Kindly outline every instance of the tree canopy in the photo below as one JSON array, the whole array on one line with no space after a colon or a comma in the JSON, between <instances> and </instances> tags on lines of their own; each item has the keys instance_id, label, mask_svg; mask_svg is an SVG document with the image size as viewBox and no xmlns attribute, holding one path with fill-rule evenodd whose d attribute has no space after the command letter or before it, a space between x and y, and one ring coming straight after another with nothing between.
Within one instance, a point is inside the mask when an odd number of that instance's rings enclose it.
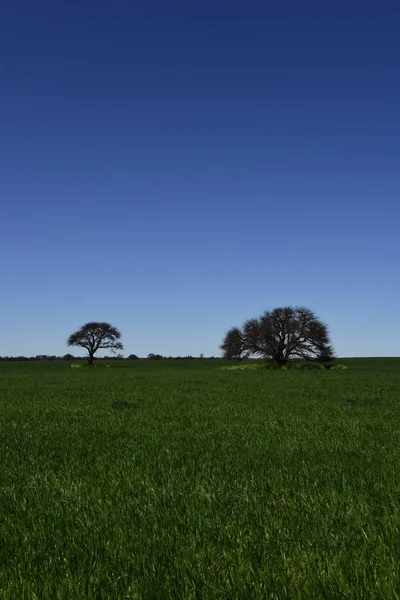
<instances>
[{"instance_id":1,"label":"tree canopy","mask_svg":"<svg viewBox=\"0 0 400 600\"><path fill-rule=\"evenodd\" d=\"M259 357L271 360L279 364L285 364L291 359L298 358L328 362L334 358L334 352L331 344L327 325L320 320L311 310L305 307L292 307L286 306L267 311L260 317L247 320L241 328L233 327L226 332L221 347L224 359L240 359L252 357Z\"/></svg>"},{"instance_id":2,"label":"tree canopy","mask_svg":"<svg viewBox=\"0 0 400 600\"><path fill-rule=\"evenodd\" d=\"M74 333L70 335L67 341L68 346L79 346L84 348L87 350L89 359L89 365L93 364L93 358L96 352L101 349L111 349L112 352L123 349L122 343L120 342L121 334L119 330L108 323L104 322L89 322L84 325Z\"/></svg>"}]
</instances>

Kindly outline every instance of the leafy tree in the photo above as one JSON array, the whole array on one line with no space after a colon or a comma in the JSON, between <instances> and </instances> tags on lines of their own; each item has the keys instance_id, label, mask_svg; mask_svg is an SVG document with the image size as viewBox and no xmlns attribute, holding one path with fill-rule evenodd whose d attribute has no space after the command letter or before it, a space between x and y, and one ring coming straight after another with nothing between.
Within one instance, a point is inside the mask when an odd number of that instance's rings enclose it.
<instances>
[{"instance_id":1,"label":"leafy tree","mask_svg":"<svg viewBox=\"0 0 400 600\"><path fill-rule=\"evenodd\" d=\"M79 346L86 349L88 353L88 359L89 365L92 365L95 353L101 349L110 349L114 354L116 350L122 350L124 345L120 342L121 334L118 329L105 322L89 322L84 325L77 331L69 336L67 343L70 346Z\"/></svg>"},{"instance_id":2,"label":"leafy tree","mask_svg":"<svg viewBox=\"0 0 400 600\"><path fill-rule=\"evenodd\" d=\"M162 360L163 358L163 356L159 354L150 353L149 355L148 353L147 359L152 360Z\"/></svg>"},{"instance_id":3,"label":"leafy tree","mask_svg":"<svg viewBox=\"0 0 400 600\"><path fill-rule=\"evenodd\" d=\"M291 359L297 358L327 362L334 358L334 352L330 342L328 328L312 311L305 307L281 307L265 313L258 318L253 318L246 321L241 329L237 327L231 328L225 335L221 348L225 359L241 359L253 356L271 360L277 364L284 365Z\"/></svg>"},{"instance_id":4,"label":"leafy tree","mask_svg":"<svg viewBox=\"0 0 400 600\"><path fill-rule=\"evenodd\" d=\"M246 358L250 356L250 352L245 348L245 344L243 332L237 327L232 327L234 328L229 329L225 335L223 342L220 346L223 352L223 358L230 360L235 359L239 360Z\"/></svg>"},{"instance_id":5,"label":"leafy tree","mask_svg":"<svg viewBox=\"0 0 400 600\"><path fill-rule=\"evenodd\" d=\"M137 355L133 354L132 354L128 356L128 360L139 360L139 357Z\"/></svg>"}]
</instances>

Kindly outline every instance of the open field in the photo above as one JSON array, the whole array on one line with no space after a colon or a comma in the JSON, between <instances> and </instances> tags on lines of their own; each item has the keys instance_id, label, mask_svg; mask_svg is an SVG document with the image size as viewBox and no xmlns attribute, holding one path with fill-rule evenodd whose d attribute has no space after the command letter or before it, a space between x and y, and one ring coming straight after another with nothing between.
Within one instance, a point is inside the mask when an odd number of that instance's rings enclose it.
<instances>
[{"instance_id":1,"label":"open field","mask_svg":"<svg viewBox=\"0 0 400 600\"><path fill-rule=\"evenodd\" d=\"M107 369L70 369L67 363L0 363L1 468L0 473L0 598L8 600L151 599L212 599L317 598L386 599L400 598L400 359L342 359L350 370L332 372L221 371L222 361L113 361Z\"/></svg>"}]
</instances>

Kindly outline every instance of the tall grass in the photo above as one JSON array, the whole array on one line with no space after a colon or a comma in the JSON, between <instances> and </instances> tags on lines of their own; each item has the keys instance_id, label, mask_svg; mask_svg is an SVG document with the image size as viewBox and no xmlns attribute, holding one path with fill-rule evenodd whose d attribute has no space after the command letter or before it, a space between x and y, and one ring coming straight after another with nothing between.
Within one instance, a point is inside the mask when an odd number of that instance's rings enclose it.
<instances>
[{"instance_id":1,"label":"tall grass","mask_svg":"<svg viewBox=\"0 0 400 600\"><path fill-rule=\"evenodd\" d=\"M400 410L400 360L359 364L342 372L220 371L221 362L198 361L110 363L110 369L69 369L67 364L0 364L1 469L0 474L0 598L10 600L148 599L343 598L398 598L400 594Z\"/></svg>"}]
</instances>

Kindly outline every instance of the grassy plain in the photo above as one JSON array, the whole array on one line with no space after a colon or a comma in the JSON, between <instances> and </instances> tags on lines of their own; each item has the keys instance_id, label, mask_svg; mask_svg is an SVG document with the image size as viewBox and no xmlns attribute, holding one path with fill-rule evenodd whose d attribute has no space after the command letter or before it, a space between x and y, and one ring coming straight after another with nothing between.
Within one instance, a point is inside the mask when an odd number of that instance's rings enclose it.
<instances>
[{"instance_id":1,"label":"grassy plain","mask_svg":"<svg viewBox=\"0 0 400 600\"><path fill-rule=\"evenodd\" d=\"M108 369L70 369L67 363L0 363L0 598L8 600L114 600L314 598L388 599L400 598L400 359L346 359L347 371L328 372L221 371L222 361L157 361L113 362Z\"/></svg>"}]
</instances>

